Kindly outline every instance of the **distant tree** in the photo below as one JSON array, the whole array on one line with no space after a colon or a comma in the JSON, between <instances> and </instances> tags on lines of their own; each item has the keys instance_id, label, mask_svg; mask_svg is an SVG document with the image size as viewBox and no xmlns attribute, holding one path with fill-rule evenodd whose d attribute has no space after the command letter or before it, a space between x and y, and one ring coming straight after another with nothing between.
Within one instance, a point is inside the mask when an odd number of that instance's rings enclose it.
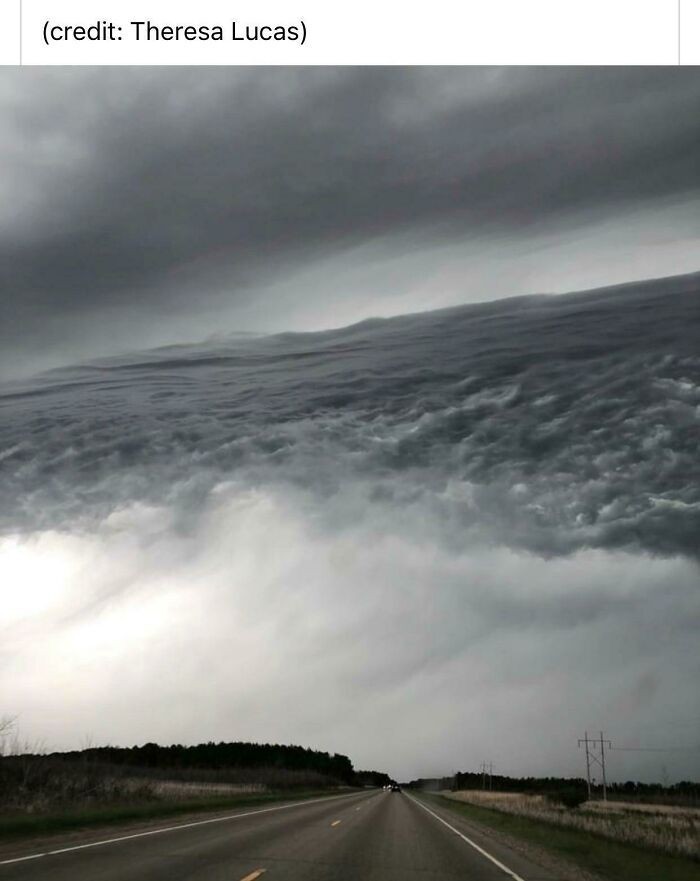
<instances>
[{"instance_id":1,"label":"distant tree","mask_svg":"<svg viewBox=\"0 0 700 881\"><path fill-rule=\"evenodd\" d=\"M7 753L11 739L16 733L16 717L7 715L3 715L0 719L0 758Z\"/></svg>"},{"instance_id":2,"label":"distant tree","mask_svg":"<svg viewBox=\"0 0 700 881\"><path fill-rule=\"evenodd\" d=\"M583 787L571 787L551 791L546 794L548 799L552 802L563 806L570 809L576 808L587 801L587 789Z\"/></svg>"},{"instance_id":3,"label":"distant tree","mask_svg":"<svg viewBox=\"0 0 700 881\"><path fill-rule=\"evenodd\" d=\"M384 772L362 770L355 773L355 783L359 786L372 786L379 787L387 785L391 782L390 776Z\"/></svg>"}]
</instances>

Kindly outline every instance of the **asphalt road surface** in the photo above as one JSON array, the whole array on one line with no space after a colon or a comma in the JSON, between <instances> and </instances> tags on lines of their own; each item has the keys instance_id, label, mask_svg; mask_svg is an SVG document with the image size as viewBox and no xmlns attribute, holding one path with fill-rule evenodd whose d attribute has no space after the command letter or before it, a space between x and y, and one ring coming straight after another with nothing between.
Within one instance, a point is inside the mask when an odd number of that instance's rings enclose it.
<instances>
[{"instance_id":1,"label":"asphalt road surface","mask_svg":"<svg viewBox=\"0 0 700 881\"><path fill-rule=\"evenodd\" d=\"M232 811L229 815L180 824L164 822L145 833L114 832L107 837L90 836L32 850L29 844L11 862L0 856L0 881L231 881L388 881L455 879L481 881L557 881L557 875L538 866L502 844L493 836L485 837L458 816L429 800L421 801L408 794L374 790L312 801Z\"/></svg>"}]
</instances>

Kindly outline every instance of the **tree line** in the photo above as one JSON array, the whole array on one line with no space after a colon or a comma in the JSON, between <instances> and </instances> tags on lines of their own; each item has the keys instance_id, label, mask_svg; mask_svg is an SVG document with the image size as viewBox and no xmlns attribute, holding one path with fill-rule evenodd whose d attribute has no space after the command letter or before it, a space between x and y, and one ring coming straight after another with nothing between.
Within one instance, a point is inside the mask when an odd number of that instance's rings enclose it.
<instances>
[{"instance_id":1,"label":"tree line","mask_svg":"<svg viewBox=\"0 0 700 881\"><path fill-rule=\"evenodd\" d=\"M516 777L478 772L463 771L452 775L439 778L419 778L406 785L413 788L425 790L472 790L485 788L497 791L512 791L539 794L546 794L566 789L587 790L585 778L537 777ZM609 782L607 788L608 795L633 798L660 797L679 798L685 800L700 801L700 783L689 781L682 781L668 786L657 783L645 783L637 781Z\"/></svg>"},{"instance_id":2,"label":"tree line","mask_svg":"<svg viewBox=\"0 0 700 881\"><path fill-rule=\"evenodd\" d=\"M315 750L294 745L264 744L244 742L210 742L190 746L179 744L164 746L151 742L130 747L92 747L76 751L52 753L52 757L74 761L81 759L118 766L127 766L158 769L205 769L220 770L238 768L271 768L298 771L314 771L338 782L350 785L355 782L355 773L351 760L345 755Z\"/></svg>"}]
</instances>

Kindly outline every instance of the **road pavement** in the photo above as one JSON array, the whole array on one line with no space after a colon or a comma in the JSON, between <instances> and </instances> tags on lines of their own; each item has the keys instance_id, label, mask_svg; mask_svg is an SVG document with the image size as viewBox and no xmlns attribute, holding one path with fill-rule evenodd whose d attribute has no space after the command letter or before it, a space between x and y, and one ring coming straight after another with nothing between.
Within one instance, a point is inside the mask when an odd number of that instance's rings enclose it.
<instances>
[{"instance_id":1,"label":"road pavement","mask_svg":"<svg viewBox=\"0 0 700 881\"><path fill-rule=\"evenodd\" d=\"M10 862L0 857L0 881L158 881L327 881L436 881L442 879L473 881L558 881L558 876L523 857L491 835L486 836L453 813L429 800L417 799L411 794L371 790L294 804L273 805L180 824L166 823L144 832L114 832L107 838L89 837L33 850L29 845Z\"/></svg>"}]
</instances>

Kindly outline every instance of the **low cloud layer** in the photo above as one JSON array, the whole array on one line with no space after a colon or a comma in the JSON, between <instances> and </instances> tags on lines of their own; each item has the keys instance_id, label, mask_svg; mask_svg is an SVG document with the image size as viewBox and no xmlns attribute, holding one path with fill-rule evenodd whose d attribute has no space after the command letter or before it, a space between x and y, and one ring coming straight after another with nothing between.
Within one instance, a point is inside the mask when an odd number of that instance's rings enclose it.
<instances>
[{"instance_id":1,"label":"low cloud layer","mask_svg":"<svg viewBox=\"0 0 700 881\"><path fill-rule=\"evenodd\" d=\"M31 382L8 385L1 401L8 418L2 437L3 528L88 525L109 514L115 503L173 504L185 520L220 482L234 477L245 485L288 483L331 495L348 482L357 488L358 504L384 498L400 507L429 504L437 531L461 544L465 536L487 534L545 556L593 547L696 556L700 513L700 486L690 478L695 473L700 389L695 341L698 322L698 276L690 276L563 298L535 297L362 324L339 331L236 339L203 346L175 347L50 373Z\"/></svg>"},{"instance_id":2,"label":"low cloud layer","mask_svg":"<svg viewBox=\"0 0 700 881\"><path fill-rule=\"evenodd\" d=\"M183 536L174 526L168 508L122 508L88 536L46 532L14 547L15 577L24 579L13 629L3 640L4 700L20 711L23 729L63 747L92 742L189 742L208 738L289 741L348 752L359 766L379 766L402 778L475 766L485 757L506 773L582 773L575 738L585 730L603 725L618 745L692 745L692 730L658 725L693 716L696 673L689 665L697 622L697 569L688 560L650 560L623 553L585 551L553 562L498 546L471 546L451 552L423 533L430 511L417 507L401 520L393 506L377 505L345 530L329 529L324 521L333 511L289 489L242 491L230 487L217 490L196 529ZM660 778L662 764L674 776L687 777L700 771L692 754L618 754L611 759L611 775ZM53 594L41 609L28 609L26 587L40 589L29 562L39 557L52 575ZM0 547L0 565L11 566L12 550L7 541Z\"/></svg>"}]
</instances>

